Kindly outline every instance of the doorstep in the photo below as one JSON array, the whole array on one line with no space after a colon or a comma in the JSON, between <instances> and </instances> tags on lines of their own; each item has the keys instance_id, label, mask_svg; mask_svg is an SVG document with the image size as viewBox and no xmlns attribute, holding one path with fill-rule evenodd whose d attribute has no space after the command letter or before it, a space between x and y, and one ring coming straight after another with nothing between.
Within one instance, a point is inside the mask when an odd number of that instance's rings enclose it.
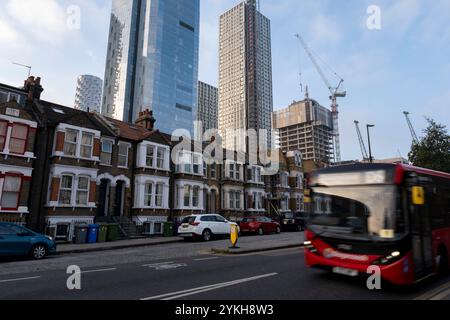
<instances>
[{"instance_id":1,"label":"doorstep","mask_svg":"<svg viewBox=\"0 0 450 320\"><path fill-rule=\"evenodd\" d=\"M57 244L57 254L81 253L86 252L104 251L121 249L137 247L141 247L175 243L185 241L179 237L160 237L156 238L150 238L136 239L122 240L113 242L109 242L89 244Z\"/></svg>"}]
</instances>

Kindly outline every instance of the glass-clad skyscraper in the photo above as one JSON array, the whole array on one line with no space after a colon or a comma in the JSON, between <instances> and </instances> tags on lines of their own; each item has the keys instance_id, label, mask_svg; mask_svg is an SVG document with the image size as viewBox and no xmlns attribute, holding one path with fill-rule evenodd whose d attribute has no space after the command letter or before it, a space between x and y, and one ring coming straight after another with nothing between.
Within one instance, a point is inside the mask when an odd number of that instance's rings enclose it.
<instances>
[{"instance_id":1,"label":"glass-clad skyscraper","mask_svg":"<svg viewBox=\"0 0 450 320\"><path fill-rule=\"evenodd\" d=\"M200 5L199 0L113 0L107 56L102 111L104 115L129 122L135 121L141 111L147 109L153 110L157 129L170 134L176 129L188 129L193 135L193 126L197 113L198 60L199 52L199 31Z\"/></svg>"}]
</instances>

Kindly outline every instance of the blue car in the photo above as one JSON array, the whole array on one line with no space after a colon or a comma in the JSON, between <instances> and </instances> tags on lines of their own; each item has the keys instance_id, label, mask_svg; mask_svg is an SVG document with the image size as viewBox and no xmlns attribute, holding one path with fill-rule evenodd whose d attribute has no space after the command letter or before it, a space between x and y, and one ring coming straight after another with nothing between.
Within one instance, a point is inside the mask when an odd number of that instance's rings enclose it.
<instances>
[{"instance_id":1,"label":"blue car","mask_svg":"<svg viewBox=\"0 0 450 320\"><path fill-rule=\"evenodd\" d=\"M0 256L5 256L9 257L16 256L29 256L35 260L39 260L44 258L48 255L56 252L56 243L51 237L39 234L24 227L11 223L4 223L0 222Z\"/></svg>"}]
</instances>

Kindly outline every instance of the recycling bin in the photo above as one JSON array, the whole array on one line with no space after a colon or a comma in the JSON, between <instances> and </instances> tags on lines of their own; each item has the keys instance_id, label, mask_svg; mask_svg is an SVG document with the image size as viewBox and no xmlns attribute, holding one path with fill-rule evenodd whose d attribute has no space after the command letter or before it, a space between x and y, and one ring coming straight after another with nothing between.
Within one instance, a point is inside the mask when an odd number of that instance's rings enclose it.
<instances>
[{"instance_id":1,"label":"recycling bin","mask_svg":"<svg viewBox=\"0 0 450 320\"><path fill-rule=\"evenodd\" d=\"M76 227L75 225L74 238L74 243L77 244L85 244L87 239L88 230L88 226L86 225L77 225Z\"/></svg>"},{"instance_id":2,"label":"recycling bin","mask_svg":"<svg viewBox=\"0 0 450 320\"><path fill-rule=\"evenodd\" d=\"M163 231L164 237L170 237L174 236L174 226L173 222L165 222L164 225L164 229Z\"/></svg>"},{"instance_id":3,"label":"recycling bin","mask_svg":"<svg viewBox=\"0 0 450 320\"><path fill-rule=\"evenodd\" d=\"M117 241L119 236L119 225L117 224L109 224L108 227L107 240L108 242Z\"/></svg>"},{"instance_id":4,"label":"recycling bin","mask_svg":"<svg viewBox=\"0 0 450 320\"><path fill-rule=\"evenodd\" d=\"M98 223L97 225L99 226L98 235L98 237L97 242L102 243L107 241L108 229L108 224L106 223Z\"/></svg>"},{"instance_id":5,"label":"recycling bin","mask_svg":"<svg viewBox=\"0 0 450 320\"><path fill-rule=\"evenodd\" d=\"M92 225L88 225L87 243L94 244L92 243L97 243L99 229L99 225L95 224L90 224Z\"/></svg>"}]
</instances>

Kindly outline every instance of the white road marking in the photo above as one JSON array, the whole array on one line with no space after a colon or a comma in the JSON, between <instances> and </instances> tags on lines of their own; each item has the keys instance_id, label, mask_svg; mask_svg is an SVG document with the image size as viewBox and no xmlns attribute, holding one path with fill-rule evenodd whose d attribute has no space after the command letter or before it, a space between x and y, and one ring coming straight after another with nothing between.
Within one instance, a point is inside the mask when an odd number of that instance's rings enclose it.
<instances>
[{"instance_id":1,"label":"white road marking","mask_svg":"<svg viewBox=\"0 0 450 320\"><path fill-rule=\"evenodd\" d=\"M272 274L267 274L248 278L227 282L201 287L180 291L165 294L146 298L140 299L144 301L161 299L164 300L173 300L184 297L194 295L205 292L216 290L222 288L228 287L244 283L259 280L265 278L272 277L278 275L278 273L270 273Z\"/></svg>"},{"instance_id":2,"label":"white road marking","mask_svg":"<svg viewBox=\"0 0 450 320\"><path fill-rule=\"evenodd\" d=\"M88 273L96 273L103 272L114 271L118 269L116 268L108 268L110 269L106 269L92 270L84 271L80 272L83 274Z\"/></svg>"},{"instance_id":3,"label":"white road marking","mask_svg":"<svg viewBox=\"0 0 450 320\"><path fill-rule=\"evenodd\" d=\"M220 258L216 257L211 257L209 258L204 258L198 259L194 259L194 261L203 261L216 260Z\"/></svg>"},{"instance_id":4,"label":"white road marking","mask_svg":"<svg viewBox=\"0 0 450 320\"><path fill-rule=\"evenodd\" d=\"M175 262L162 262L164 263L160 263L150 264L142 265L142 267L154 267L164 265L172 264Z\"/></svg>"},{"instance_id":5,"label":"white road marking","mask_svg":"<svg viewBox=\"0 0 450 320\"><path fill-rule=\"evenodd\" d=\"M36 279L41 278L41 276L35 276L35 277L19 278L15 279L1 280L0 279L0 283L5 283L9 282L22 281Z\"/></svg>"}]
</instances>

